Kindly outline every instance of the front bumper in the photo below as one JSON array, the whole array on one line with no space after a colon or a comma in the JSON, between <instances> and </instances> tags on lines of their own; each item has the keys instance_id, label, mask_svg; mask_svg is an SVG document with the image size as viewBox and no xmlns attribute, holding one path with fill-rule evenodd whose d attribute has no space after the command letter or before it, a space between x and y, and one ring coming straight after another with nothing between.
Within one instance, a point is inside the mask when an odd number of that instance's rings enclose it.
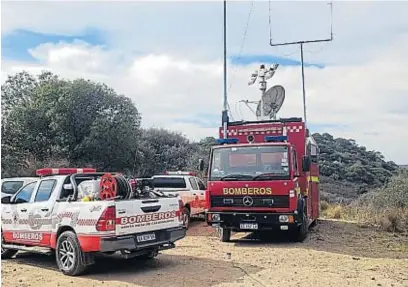
<instances>
[{"instance_id":1,"label":"front bumper","mask_svg":"<svg viewBox=\"0 0 408 287\"><path fill-rule=\"evenodd\" d=\"M295 228L301 224L296 212L290 213L270 213L226 212L207 212L206 217L206 221L208 225L213 226L219 226L223 228L230 229L234 231L245 231L268 230L290 230ZM294 219L290 222L282 222L279 220L280 216L292 217ZM213 214L219 214L219 220L215 220L211 219ZM243 224L249 227L250 226L256 226L256 228L243 228Z\"/></svg>"},{"instance_id":2,"label":"front bumper","mask_svg":"<svg viewBox=\"0 0 408 287\"><path fill-rule=\"evenodd\" d=\"M163 250L173 248L175 247L174 242L178 241L186 236L186 229L183 227L177 227L179 228L168 229L149 232L140 233L106 238L102 238L100 242L100 252L111 252L123 250L133 251L150 250ZM140 243L136 240L138 235L150 234L155 233L155 240Z\"/></svg>"}]
</instances>

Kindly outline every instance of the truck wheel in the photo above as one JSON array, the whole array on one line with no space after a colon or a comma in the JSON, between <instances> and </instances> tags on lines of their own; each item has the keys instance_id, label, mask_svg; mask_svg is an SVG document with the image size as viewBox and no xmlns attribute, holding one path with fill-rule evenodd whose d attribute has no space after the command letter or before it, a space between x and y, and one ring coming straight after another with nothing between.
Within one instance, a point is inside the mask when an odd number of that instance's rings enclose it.
<instances>
[{"instance_id":1,"label":"truck wheel","mask_svg":"<svg viewBox=\"0 0 408 287\"><path fill-rule=\"evenodd\" d=\"M221 242L229 242L231 237L231 230L226 228L220 227L219 228L219 235Z\"/></svg>"},{"instance_id":2,"label":"truck wheel","mask_svg":"<svg viewBox=\"0 0 408 287\"><path fill-rule=\"evenodd\" d=\"M79 242L75 233L71 231L65 231L58 237L56 249L56 259L58 267L63 274L70 276L75 276L79 275L85 271L86 267L83 263L82 259L83 253L80 246Z\"/></svg>"},{"instance_id":3,"label":"truck wheel","mask_svg":"<svg viewBox=\"0 0 408 287\"><path fill-rule=\"evenodd\" d=\"M306 211L305 208L301 214L301 225L297 227L296 227L295 231L294 238L296 242L302 242L306 239L308 231L308 228Z\"/></svg>"},{"instance_id":4,"label":"truck wheel","mask_svg":"<svg viewBox=\"0 0 408 287\"><path fill-rule=\"evenodd\" d=\"M15 255L18 251L18 250L11 249L7 249L3 248L3 246L4 240L2 230L1 232L1 259L9 259Z\"/></svg>"},{"instance_id":5,"label":"truck wheel","mask_svg":"<svg viewBox=\"0 0 408 287\"><path fill-rule=\"evenodd\" d=\"M184 207L183 214L183 223L187 230L189 227L191 218L190 215L190 211L188 207Z\"/></svg>"},{"instance_id":6,"label":"truck wheel","mask_svg":"<svg viewBox=\"0 0 408 287\"><path fill-rule=\"evenodd\" d=\"M158 250L153 250L155 251L152 251L148 253L138 257L141 259L144 260L149 260L153 259L158 256Z\"/></svg>"}]
</instances>

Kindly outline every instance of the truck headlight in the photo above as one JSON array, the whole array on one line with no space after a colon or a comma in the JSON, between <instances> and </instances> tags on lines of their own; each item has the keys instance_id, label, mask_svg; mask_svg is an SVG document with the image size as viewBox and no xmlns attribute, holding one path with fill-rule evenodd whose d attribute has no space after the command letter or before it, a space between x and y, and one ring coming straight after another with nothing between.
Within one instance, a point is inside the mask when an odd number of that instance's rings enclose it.
<instances>
[{"instance_id":1,"label":"truck headlight","mask_svg":"<svg viewBox=\"0 0 408 287\"><path fill-rule=\"evenodd\" d=\"M290 190L289 193L289 197L291 198L295 197L295 193L296 195L295 190Z\"/></svg>"},{"instance_id":2,"label":"truck headlight","mask_svg":"<svg viewBox=\"0 0 408 287\"><path fill-rule=\"evenodd\" d=\"M212 214L212 220L215 221L220 221L220 215L218 214Z\"/></svg>"},{"instance_id":3,"label":"truck headlight","mask_svg":"<svg viewBox=\"0 0 408 287\"><path fill-rule=\"evenodd\" d=\"M279 218L279 222L283 223L287 223L289 220L288 216L286 215L280 215Z\"/></svg>"}]
</instances>

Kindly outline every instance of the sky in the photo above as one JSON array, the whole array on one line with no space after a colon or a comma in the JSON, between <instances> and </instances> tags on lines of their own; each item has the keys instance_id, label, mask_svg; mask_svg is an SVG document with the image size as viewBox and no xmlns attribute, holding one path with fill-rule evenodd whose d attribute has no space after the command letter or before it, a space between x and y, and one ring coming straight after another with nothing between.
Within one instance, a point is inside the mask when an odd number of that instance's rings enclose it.
<instances>
[{"instance_id":1,"label":"sky","mask_svg":"<svg viewBox=\"0 0 408 287\"><path fill-rule=\"evenodd\" d=\"M86 78L107 84L132 99L142 116L142 127L160 127L181 132L193 141L208 136L217 137L217 129L221 121L223 90L223 1L146 2L52 1L1 1L1 83L10 75L25 70L36 74L48 69L66 79ZM370 149L382 152L387 160L392 160L399 164L408 164L408 52L408 2L388 2L370 1L354 2L334 1L331 22L329 2L227 1L228 101L232 120L252 120L256 117L240 100L256 101L260 99L260 92L257 85L248 86L249 77L262 63L269 65L276 63L280 65L274 77L268 81L268 87L279 84L285 87L287 97L277 117L303 116L300 58L300 46L270 47L270 34L273 43L330 38L330 23L332 22L334 38L332 42L309 44L304 46L306 98L308 126L312 132L328 132L337 137L351 138Z\"/></svg>"}]
</instances>

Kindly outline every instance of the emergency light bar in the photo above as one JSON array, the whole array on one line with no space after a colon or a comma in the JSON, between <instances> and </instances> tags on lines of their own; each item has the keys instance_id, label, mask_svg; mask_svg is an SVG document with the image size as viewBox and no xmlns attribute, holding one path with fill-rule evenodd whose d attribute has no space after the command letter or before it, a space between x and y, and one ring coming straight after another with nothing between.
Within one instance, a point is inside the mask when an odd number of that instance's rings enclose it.
<instances>
[{"instance_id":1,"label":"emergency light bar","mask_svg":"<svg viewBox=\"0 0 408 287\"><path fill-rule=\"evenodd\" d=\"M216 143L219 144L235 144L239 142L240 141L236 138L228 138L224 139L216 139Z\"/></svg>"},{"instance_id":2,"label":"emergency light bar","mask_svg":"<svg viewBox=\"0 0 408 287\"><path fill-rule=\"evenodd\" d=\"M287 136L265 136L265 138L264 138L266 142L283 142L287 141Z\"/></svg>"},{"instance_id":3,"label":"emergency light bar","mask_svg":"<svg viewBox=\"0 0 408 287\"><path fill-rule=\"evenodd\" d=\"M197 175L193 172L189 172L177 171L170 172L172 171L166 171L165 174L168 175L186 175L195 176Z\"/></svg>"},{"instance_id":4,"label":"emergency light bar","mask_svg":"<svg viewBox=\"0 0 408 287\"><path fill-rule=\"evenodd\" d=\"M36 172L37 176L41 176L58 175L68 175L76 173L92 173L96 172L96 169L92 168L43 168L45 169L40 169L36 170Z\"/></svg>"}]
</instances>

